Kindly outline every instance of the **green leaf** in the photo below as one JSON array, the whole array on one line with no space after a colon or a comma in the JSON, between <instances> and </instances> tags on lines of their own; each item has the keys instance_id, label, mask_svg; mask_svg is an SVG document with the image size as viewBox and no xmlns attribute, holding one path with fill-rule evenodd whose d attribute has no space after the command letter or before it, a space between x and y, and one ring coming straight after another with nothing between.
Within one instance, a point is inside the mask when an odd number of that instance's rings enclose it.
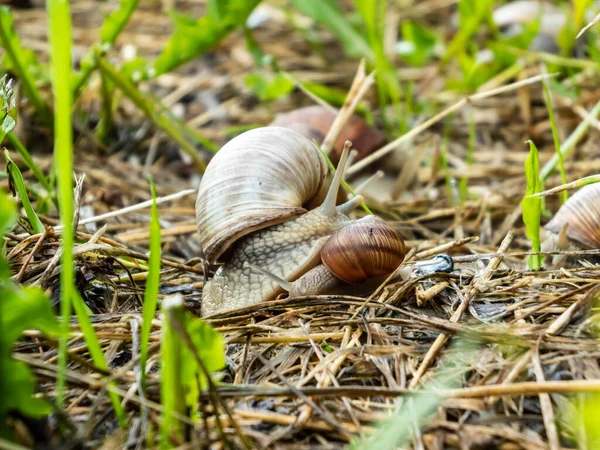
<instances>
[{"instance_id":1,"label":"green leaf","mask_svg":"<svg viewBox=\"0 0 600 450\"><path fill-rule=\"evenodd\" d=\"M183 432L182 424L175 414L186 414L186 405L193 417L197 409L198 394L209 385L205 373L198 363L198 358L209 373L222 369L225 365L225 347L223 339L219 333L201 319L195 317L183 308L183 297L179 294L165 298L162 303L161 354L161 400L163 408L163 414L161 422L161 448L172 448L170 441L172 437L180 437Z\"/></svg>"},{"instance_id":2,"label":"green leaf","mask_svg":"<svg viewBox=\"0 0 600 450\"><path fill-rule=\"evenodd\" d=\"M201 319L194 317L186 311L187 324L186 328L193 342L198 355L208 372L214 372L223 368L226 364L225 357L225 348L222 336L213 328ZM199 393L208 388L208 382L204 373L197 363L196 359L191 352L186 346L183 350L182 383L185 393L185 402L187 406L192 407L197 404Z\"/></svg>"},{"instance_id":3,"label":"green leaf","mask_svg":"<svg viewBox=\"0 0 600 450\"><path fill-rule=\"evenodd\" d=\"M0 404L0 423L4 423L4 417L8 411L15 409L26 415L33 417L40 417L46 415L51 411L47 402L33 397L36 385L35 380L28 367L23 363L14 360L11 355L14 343L25 329L38 329L48 336L55 337L60 335L61 330L49 301L41 289L31 287L21 288L12 282L0 280L0 317L0 375L0 386L2 386L2 400ZM0 257L0 266L5 262Z\"/></svg>"},{"instance_id":4,"label":"green leaf","mask_svg":"<svg viewBox=\"0 0 600 450\"><path fill-rule=\"evenodd\" d=\"M100 31L100 38L102 45L112 45L128 23L129 19L139 4L139 0L120 0L119 6L106 16Z\"/></svg>"},{"instance_id":5,"label":"green leaf","mask_svg":"<svg viewBox=\"0 0 600 450\"><path fill-rule=\"evenodd\" d=\"M583 445L579 448L600 448L600 393L595 392L582 394L574 397L570 408L566 412L565 417L572 429L581 432L576 434L576 438Z\"/></svg>"},{"instance_id":6,"label":"green leaf","mask_svg":"<svg viewBox=\"0 0 600 450\"><path fill-rule=\"evenodd\" d=\"M173 32L163 51L147 70L145 74L140 74L142 78L153 78L170 71L212 49L226 36L235 29L243 25L254 8L259 4L261 0L210 0L209 5L209 14L199 19L175 13L171 15L174 27Z\"/></svg>"},{"instance_id":7,"label":"green leaf","mask_svg":"<svg viewBox=\"0 0 600 450\"><path fill-rule=\"evenodd\" d=\"M10 197L0 190L0 240L6 232L10 231L16 222L18 216L15 202L9 198Z\"/></svg>"},{"instance_id":8,"label":"green leaf","mask_svg":"<svg viewBox=\"0 0 600 450\"><path fill-rule=\"evenodd\" d=\"M371 61L374 61L374 55L366 39L354 28L345 15L339 8L337 3L333 0L292 0L292 3L304 14L310 17L322 25L337 36L347 54L354 57L364 57Z\"/></svg>"},{"instance_id":9,"label":"green leaf","mask_svg":"<svg viewBox=\"0 0 600 450\"><path fill-rule=\"evenodd\" d=\"M265 102L277 99L290 93L294 88L294 84L284 73L278 73L274 76L271 77L265 76L257 72L248 75L244 78L245 84L252 89L255 95L259 98L261 102Z\"/></svg>"},{"instance_id":10,"label":"green leaf","mask_svg":"<svg viewBox=\"0 0 600 450\"><path fill-rule=\"evenodd\" d=\"M10 348L14 342L18 339L23 331L27 329L37 329L50 336L59 336L61 331L55 317L54 312L47 298L41 289L31 287L21 288L10 282L5 281L0 287L0 327L2 331L0 334L0 347L5 348Z\"/></svg>"},{"instance_id":11,"label":"green leaf","mask_svg":"<svg viewBox=\"0 0 600 450\"><path fill-rule=\"evenodd\" d=\"M402 23L402 36L405 42L409 44L403 51L399 51L403 59L413 66L422 66L432 58L435 54L435 48L437 44L437 38L435 34L427 28L416 24L410 21L406 21Z\"/></svg>"},{"instance_id":12,"label":"green leaf","mask_svg":"<svg viewBox=\"0 0 600 450\"><path fill-rule=\"evenodd\" d=\"M460 26L459 24L459 30L452 40L448 45L446 53L443 59L444 62L448 62L452 58L458 54L465 53L471 39L480 29L483 22L487 20L489 23L493 23L492 14L492 8L493 0L461 0L458 5Z\"/></svg>"},{"instance_id":13,"label":"green leaf","mask_svg":"<svg viewBox=\"0 0 600 450\"><path fill-rule=\"evenodd\" d=\"M539 158L538 151L535 145L532 141L528 141L530 148L530 153L525 162L525 171L527 183L526 196L522 201L523 219L526 229L526 234L532 243L532 251L536 252L540 252L541 248L540 239L540 221L542 206L542 199L537 197L526 197L544 190L539 175ZM542 255L530 255L528 262L529 269L536 270L542 268L543 259Z\"/></svg>"},{"instance_id":14,"label":"green leaf","mask_svg":"<svg viewBox=\"0 0 600 450\"><path fill-rule=\"evenodd\" d=\"M7 137L7 141L19 154L23 160L24 164L30 169L40 184L45 188L49 195L51 195L57 205L56 198L54 194L54 190L50 182L44 175L39 167L35 162L28 151L22 143L16 136L14 133L8 133Z\"/></svg>"},{"instance_id":15,"label":"green leaf","mask_svg":"<svg viewBox=\"0 0 600 450\"><path fill-rule=\"evenodd\" d=\"M22 175L18 167L11 159L8 150L4 150L5 158L7 162L7 172L9 173L10 179L9 183L16 188L33 230L37 234L44 233L44 227L37 215L30 202Z\"/></svg>"},{"instance_id":16,"label":"green leaf","mask_svg":"<svg viewBox=\"0 0 600 450\"><path fill-rule=\"evenodd\" d=\"M47 401L34 397L36 386L35 378L34 377L25 363L8 358L0 351L1 367L0 377L3 393L3 400L0 404L0 418L9 411L13 410L17 410L27 416L35 418L43 417L51 412L51 408Z\"/></svg>"}]
</instances>

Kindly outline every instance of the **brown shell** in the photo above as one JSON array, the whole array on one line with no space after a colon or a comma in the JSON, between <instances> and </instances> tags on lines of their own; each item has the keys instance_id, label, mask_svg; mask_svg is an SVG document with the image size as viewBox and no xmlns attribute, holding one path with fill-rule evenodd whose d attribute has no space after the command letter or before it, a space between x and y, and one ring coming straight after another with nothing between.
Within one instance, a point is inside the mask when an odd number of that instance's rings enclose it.
<instances>
[{"instance_id":1,"label":"brown shell","mask_svg":"<svg viewBox=\"0 0 600 450\"><path fill-rule=\"evenodd\" d=\"M222 147L209 163L200 183L196 205L196 218L203 251L208 261L213 263L238 239L252 232L284 221L317 206L324 200L331 178L327 164L321 152L305 137L293 130L277 127L265 127L251 130L241 134Z\"/></svg>"},{"instance_id":2,"label":"brown shell","mask_svg":"<svg viewBox=\"0 0 600 450\"><path fill-rule=\"evenodd\" d=\"M401 264L405 255L405 244L397 232L377 216L368 216L335 232L321 250L321 258L324 265L337 277L349 283L359 283L371 277L390 274Z\"/></svg>"},{"instance_id":3,"label":"brown shell","mask_svg":"<svg viewBox=\"0 0 600 450\"><path fill-rule=\"evenodd\" d=\"M566 233L568 238L583 248L594 249L600 248L600 183L596 183L582 188L563 204L552 220L544 228L554 233L559 233L564 225L568 223L568 227Z\"/></svg>"},{"instance_id":4,"label":"brown shell","mask_svg":"<svg viewBox=\"0 0 600 450\"><path fill-rule=\"evenodd\" d=\"M336 118L336 112L320 105L315 105L297 109L286 113L278 114L276 118L270 125L294 129L310 139L321 143ZM385 135L378 129L367 124L367 122L357 115L352 115L348 122L336 140L334 147L337 153L336 157L332 159L335 164L342 151L346 140L352 141L354 148L358 151L357 160L361 159L386 143Z\"/></svg>"}]
</instances>

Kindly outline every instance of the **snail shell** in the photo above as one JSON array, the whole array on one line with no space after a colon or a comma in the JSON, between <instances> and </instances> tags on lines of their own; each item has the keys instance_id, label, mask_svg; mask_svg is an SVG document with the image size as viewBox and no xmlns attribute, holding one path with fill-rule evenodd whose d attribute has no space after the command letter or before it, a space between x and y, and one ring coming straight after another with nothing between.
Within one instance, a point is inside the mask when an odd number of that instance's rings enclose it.
<instances>
[{"instance_id":1,"label":"snail shell","mask_svg":"<svg viewBox=\"0 0 600 450\"><path fill-rule=\"evenodd\" d=\"M368 216L339 230L326 242L321 251L321 258L323 263L335 276L348 283L360 283L372 277L390 274L398 267L403 260L406 252L404 243L396 231L377 216Z\"/></svg>"},{"instance_id":2,"label":"snail shell","mask_svg":"<svg viewBox=\"0 0 600 450\"><path fill-rule=\"evenodd\" d=\"M567 238L572 241L581 248L593 249L600 248L600 183L585 186L576 193L565 203L561 207L554 217L544 228L558 235L566 224L567 226L566 233Z\"/></svg>"},{"instance_id":3,"label":"snail shell","mask_svg":"<svg viewBox=\"0 0 600 450\"><path fill-rule=\"evenodd\" d=\"M300 108L284 113L278 114L276 119L270 125L290 128L296 130L311 140L315 140L320 143L325 137L332 125L337 114L334 110L317 105ZM340 133L334 145L337 155L331 159L336 162L342 151L345 141L349 140L353 143L353 147L358 151L358 160L384 145L386 141L385 134L378 129L369 125L365 120L356 115L352 115Z\"/></svg>"},{"instance_id":4,"label":"snail shell","mask_svg":"<svg viewBox=\"0 0 600 450\"><path fill-rule=\"evenodd\" d=\"M331 178L325 158L312 142L294 130L278 127L264 127L245 132L228 142L211 160L200 183L196 205L196 217L202 247L206 258L211 263L217 261L233 242L254 231L283 222L301 214L321 203L325 197Z\"/></svg>"}]
</instances>

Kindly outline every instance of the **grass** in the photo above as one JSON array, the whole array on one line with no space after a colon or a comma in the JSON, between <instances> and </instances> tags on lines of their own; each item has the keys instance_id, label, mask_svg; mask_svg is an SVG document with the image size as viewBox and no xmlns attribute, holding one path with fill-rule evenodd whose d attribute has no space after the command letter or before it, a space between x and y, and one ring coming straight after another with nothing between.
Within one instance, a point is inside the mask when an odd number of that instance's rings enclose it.
<instances>
[{"instance_id":1,"label":"grass","mask_svg":"<svg viewBox=\"0 0 600 450\"><path fill-rule=\"evenodd\" d=\"M561 150L561 146L555 118L551 93L548 80L544 79L543 82L543 86L544 96L548 112L556 154L558 159L558 166L561 179L563 185L567 183L566 173L565 169L563 156ZM567 191L563 191L561 194L561 199L563 203L567 201L568 197Z\"/></svg>"},{"instance_id":2,"label":"grass","mask_svg":"<svg viewBox=\"0 0 600 450\"><path fill-rule=\"evenodd\" d=\"M74 277L73 238L74 234L73 221L73 168L71 111L72 103L72 90L70 82L72 69L71 52L71 19L68 2L64 0L49 0L48 4L49 24L49 38L52 50L51 57L51 73L55 108L54 133L55 139L54 156L57 163L58 179L58 194L60 214L63 230L61 265L61 311L63 334L60 341L59 354L59 369L57 381L58 406L64 406L67 359L67 339L74 295Z\"/></svg>"},{"instance_id":3,"label":"grass","mask_svg":"<svg viewBox=\"0 0 600 450\"><path fill-rule=\"evenodd\" d=\"M33 233L39 234L44 232L44 227L30 202L23 177L18 167L11 159L8 150L5 150L4 153L7 164L7 169L12 183L18 193L21 200L30 224Z\"/></svg>"},{"instance_id":4,"label":"grass","mask_svg":"<svg viewBox=\"0 0 600 450\"><path fill-rule=\"evenodd\" d=\"M533 141L528 141L530 148L530 153L525 163L525 171L527 183L527 187L525 196L522 202L522 209L523 221L526 227L526 235L531 240L532 252L541 252L540 232L540 221L542 209L542 202L540 198L531 196L542 191L543 187L539 174L539 158L538 151ZM528 265L531 270L537 270L541 269L543 262L543 255L534 254L529 257L528 261Z\"/></svg>"},{"instance_id":5,"label":"grass","mask_svg":"<svg viewBox=\"0 0 600 450\"><path fill-rule=\"evenodd\" d=\"M94 368L100 376L117 371L109 368L103 349L105 338L96 333L97 324L91 322L89 306L75 287L73 247L75 243L73 224L73 144L71 114L74 101L84 93L96 75L101 79L101 121L97 129L97 136L106 142L107 146L114 144L110 132L112 124L120 126L113 113L119 110L120 99L115 93L116 88L133 102L146 118L168 135L181 149L191 157L199 171L203 170L206 158L198 152L197 144L209 151L216 151L218 147L194 130L190 130L185 122L174 118L152 94L146 94L137 81L156 78L160 74L167 73L213 48L244 22L260 1L245 2L241 0L208 1L207 15L198 19L180 15L174 16L175 30L159 57L153 61L137 60L118 69L107 61L111 48L129 21L138 4L137 0L120 0L118 9L107 16L101 29L100 41L90 47L77 72L72 67L69 5L65 0L49 0L48 7L50 22L51 71L54 100L54 114L49 110L39 85L40 81L31 69L30 51L23 49L13 28L11 11L6 8L0 9L0 41L5 49L5 64L10 64L11 70L18 77L40 120L54 126L55 150L54 170L46 177L17 135L7 131L7 142L14 148L31 172L22 174L7 152L8 172L14 182L33 233L43 233L44 227L33 205L29 198L37 181L58 204L63 228L60 286L62 332L55 335L59 337L59 368L57 374L58 405L63 408L67 405L66 381L68 358L67 339L70 331L71 307L75 309L78 319L78 327L85 339L88 353ZM503 84L524 70L533 68L529 61L543 61L563 69L568 67L576 75L582 70L598 70L598 62L592 59L580 59L569 56L568 50L573 48L574 42L568 35L562 43L563 55L555 55L530 51L502 39L490 18L491 1L459 0L460 28L440 52L439 45L441 38L435 27L422 26L420 18L403 21L399 29L399 39L411 41L417 50L405 56L394 54L398 61L388 58L390 49L386 48L385 27L395 5L382 1L355 1L352 5L352 14L347 14L335 0L311 1L293 1L296 10L314 19L317 24L308 26L305 35L315 36L318 27L324 27L336 36L349 56L366 57L372 67L377 70L378 99L374 104L375 113L369 109L369 102L364 101L359 112L369 118L380 118L376 111L382 111L388 135L394 137L407 131L408 125L425 106L436 108L440 102L433 93L423 90L420 79L410 79L405 86L399 80L404 67L417 68L429 63L436 63L439 68L448 72L443 74L443 81L457 89L452 92L447 90L442 94L463 94L491 82ZM153 356L149 354L156 328L153 322L158 303L159 284L164 280L166 289L179 289L191 281L186 278L175 279L181 284L170 284L172 272L165 269L161 275L161 228L156 200L156 188L151 180L152 205L150 212L150 231L148 264L125 254L114 255L114 261L120 263L124 271L117 277L110 278L111 284L134 279L142 279L146 282L142 313L143 319L140 340L141 393L150 396L157 393L147 389L148 379L160 385L161 410L153 410L151 401L145 406L153 411L145 438L148 445L155 445L153 419L160 423L159 443L163 449L186 442L188 428L184 423L201 418L204 422L206 436L218 436L224 445L245 442L237 434L236 421L229 416L227 425L220 420L228 412L226 403L218 396L227 394L229 386L217 383L211 374L225 366L223 337L204 322L194 318L184 309L181 296L167 296L161 307L162 316L160 364L160 375L146 373L153 361ZM417 332L428 334L443 332L448 333L469 327L469 324L445 318L421 323L428 313L421 309L417 313L402 303L402 312L396 311L397 303L405 300L408 295L393 284L372 308L382 307L382 315L365 314L360 320L373 322L364 327L369 337L349 338L341 343L342 336L349 330L357 333L362 325L344 319L345 307L354 308L350 299L336 299L336 311L334 315L326 315L328 304L315 301L300 300L296 307L279 304L274 308L250 314L265 314L271 320L280 320L275 327L272 322L254 322L255 315L251 316L253 323L248 325L248 320L234 316L220 322L214 321L230 342L244 345L246 354L235 362L244 369L229 369L238 380L258 380L272 385L274 380L280 377L288 377L299 382L314 369L314 357L319 351L319 344L312 348L313 354L302 353L318 340L316 336L337 320L343 322L342 334L336 337L328 336L324 347L327 354L343 353L343 357L352 360L352 365L345 365L340 358L339 366L329 365L332 370L343 368L360 375L362 359L352 352L352 345L363 345L366 338L383 356L391 345L377 333L372 333L372 327L396 326L394 320L401 321L409 317L415 323L402 323L403 327L414 331L416 322L424 327ZM562 144L557 133L561 110L554 110L552 95L548 83L544 82L543 92L551 128L555 152L550 161L540 170L538 150L533 142L529 140L530 150L525 165L526 192L522 202L523 219L533 254L540 252L541 196L560 191L563 202L567 199L566 190L598 181L598 175L586 176L568 184L565 163L589 128L589 120L583 120ZM398 402L397 412L371 437L353 442L354 448L392 448L399 445L409 445L411 434L425 423L422 419L433 416L444 399L429 392L416 392L412 398ZM432 231L435 225L431 225L423 218L427 214L443 214L436 201L455 206L458 199L464 208L463 223L468 233L478 233L482 226L480 221L470 222L469 197L470 179L462 175L457 196L449 192L448 201L436 197L427 203L425 199L430 193L415 191L415 203L408 202L400 209L390 206L390 215L398 218L404 226L409 227L416 248L422 240L419 233L424 232L430 238L428 244L446 233L448 229ZM293 90L289 79L293 79L295 83L335 104L343 102L345 91L327 84L305 81L279 69L276 60L270 73L265 66L254 77L249 79L260 104L256 108L264 107L274 111L293 99ZM531 297L534 286L526 284L527 274L514 271L503 275L508 280L505 285L501 278L494 279L495 285L487 291L492 298L496 289L506 293L514 292L514 301L524 303L521 313L530 315L530 308L538 308L540 299L554 299L557 292L535 286L541 293L539 297ZM427 348L429 341L411 337L406 339L416 344L406 351L399 343L394 353L383 357L376 355L373 359L378 370L386 371L387 381L394 378L396 368L419 362L421 347ZM459 139L452 132L455 126L463 125L458 117L451 121L448 117L443 126L439 165L443 175L438 181L445 181L449 191L456 190L454 185L450 141ZM444 380L478 384L477 376L469 380L470 373L477 373L477 367L471 367L471 362L457 358L454 363L461 361L463 366L449 374L443 372L445 362L436 364L436 369L443 374L433 372L432 380L446 386ZM464 142L466 151L465 163L469 168L478 160L476 134L487 127L478 123L475 114L470 114L466 122L468 139ZM127 416L118 391L123 385L123 377L109 380L108 396L118 421L123 429L127 423ZM556 302L552 310L522 319L522 327L528 332L530 322L538 328L547 325L548 318L556 318L564 304ZM495 65L485 65L476 58L483 45L489 45L502 63ZM264 352L272 352L268 359L277 362L274 373L270 374L267 366L257 369L251 358ZM585 10L591 5L584 1L575 1L572 6L573 24L582 25ZM507 215L508 208L518 206L509 204L498 207L490 203L486 208L493 223L498 224L498 216ZM295 411L272 418L267 415L250 419L256 423L269 423L268 420L277 420L278 425L284 424L288 418L299 419ZM315 422L309 413L302 425L307 427L305 432L325 434L322 422ZM543 183L558 169L562 186L544 192ZM541 271L535 276L544 277L541 255L529 255L528 268ZM288 320L301 309L298 321L308 318L313 329L309 332ZM337 397L330 397L330 402L341 401L338 406L347 408L352 419L343 424L345 428L361 422L352 416L354 410ZM489 243L468 247L467 256L472 257L490 251ZM304 355L297 365L286 365L285 350ZM296 329L302 337L309 336L299 345L289 345L290 331ZM431 277L437 287L450 280L462 289L462 280ZM324 372L317 385L321 387L322 380L347 377L343 370L331 376ZM172 257L169 247L174 241L168 231L164 236L166 257ZM265 56L260 47L260 40L252 37L255 53ZM448 298L455 299L449 290L434 298L438 302ZM589 111L591 118L600 115L600 102ZM244 123L230 129L236 132L254 126ZM502 340L491 332L491 343L503 345ZM32 264L38 264L39 254L31 249ZM448 303L438 308L437 315L447 306L451 310L454 304ZM296 368L302 366L301 378L294 378ZM390 369L386 364L392 357L397 365ZM426 286L427 280L416 280L419 287ZM429 189L434 190L437 179L432 179ZM100 261L106 256L101 253L93 254ZM525 342L517 345L534 345L525 336ZM370 405L362 403L363 411L370 411ZM15 239L13 232L9 240L12 252L14 245L10 239ZM296 430L290 427L289 436L295 436ZM517 257L507 253L512 264ZM57 196L54 191L56 176L58 183ZM165 223L171 232L170 219L166 219ZM586 430L592 429L593 424L585 423ZM510 193L501 192L506 198L510 199ZM465 434L471 425L465 422ZM550 346L554 343L549 340L543 344ZM241 408L236 414L248 413ZM279 400L273 400L273 405L280 405ZM576 278L573 285L585 278ZM554 90L554 95L562 95L560 91ZM562 338L572 338L567 332ZM256 344L253 340L257 338L263 340ZM365 346L363 350L369 352L371 347ZM194 428L193 433L200 433L199 428ZM590 410L588 403L581 407ZM484 34L489 40L483 44ZM508 333L513 329L507 324ZM74 363L73 370L80 370ZM91 386L88 391L96 394ZM366 213L371 211L363 205ZM356 382L356 377L347 382ZM420 420L415 424L415 416ZM74 354L73 359L81 357ZM442 103L446 101L442 95ZM560 124L566 127L566 122Z\"/></svg>"},{"instance_id":6,"label":"grass","mask_svg":"<svg viewBox=\"0 0 600 450\"><path fill-rule=\"evenodd\" d=\"M184 313L181 297L176 296L164 299L162 306L164 321L161 336L161 398L163 410L161 425L161 449L171 448L173 440L181 441L183 437L184 426L179 417L185 417L185 395L181 373L183 365L182 345L173 327L174 316L182 317Z\"/></svg>"},{"instance_id":7,"label":"grass","mask_svg":"<svg viewBox=\"0 0 600 450\"><path fill-rule=\"evenodd\" d=\"M55 200L54 190L52 185L46 176L42 172L31 156L30 153L16 136L12 133L8 133L6 136L7 141L18 153L29 170L31 170L37 180L44 188L51 197Z\"/></svg>"},{"instance_id":8,"label":"grass","mask_svg":"<svg viewBox=\"0 0 600 450\"><path fill-rule=\"evenodd\" d=\"M157 205L156 204L156 192L153 180L150 178L150 183L153 201L151 209L150 230L150 252L148 270L148 276L145 289L143 309L143 319L140 340L140 360L141 388L144 392L146 388L146 364L148 356L149 338L153 320L156 312L160 279L161 244L160 227Z\"/></svg>"},{"instance_id":9,"label":"grass","mask_svg":"<svg viewBox=\"0 0 600 450\"><path fill-rule=\"evenodd\" d=\"M100 33L101 40L90 48L86 56L82 57L80 73L76 77L73 83L73 97L76 101L89 78L97 68L98 58L104 55L113 45L129 21L133 13L137 8L140 0L120 0L119 7L105 18Z\"/></svg>"},{"instance_id":10,"label":"grass","mask_svg":"<svg viewBox=\"0 0 600 450\"><path fill-rule=\"evenodd\" d=\"M67 343L71 313L74 308L92 359L97 366L103 369L109 369L100 344L91 323L86 306L75 287L73 249L74 239L73 170L72 131L71 111L72 101L71 73L72 69L71 52L71 20L68 2L64 0L49 0L48 8L50 27L50 41L52 48L51 68L55 109L54 130L55 142L54 155L57 162L58 182L58 195L60 215L63 228L62 237L61 271L60 278L61 299L60 303L63 333L59 342L59 370L57 376L57 398L59 407L65 404L66 371L68 362ZM127 423L125 413L118 396L110 391L109 396L120 425L124 429Z\"/></svg>"},{"instance_id":11,"label":"grass","mask_svg":"<svg viewBox=\"0 0 600 450\"><path fill-rule=\"evenodd\" d=\"M188 154L200 172L204 171L206 164L200 156L194 146L188 140L181 129L174 124L168 117L155 107L153 102L140 92L133 82L109 64L106 60L101 58L98 62L98 66L105 77L119 89L152 121L174 140L186 154Z\"/></svg>"}]
</instances>

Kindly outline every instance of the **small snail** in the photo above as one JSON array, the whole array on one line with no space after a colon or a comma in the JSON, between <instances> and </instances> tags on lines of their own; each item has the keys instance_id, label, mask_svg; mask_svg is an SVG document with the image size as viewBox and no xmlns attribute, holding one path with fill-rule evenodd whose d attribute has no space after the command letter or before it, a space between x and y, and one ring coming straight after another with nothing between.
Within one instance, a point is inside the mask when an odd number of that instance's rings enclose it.
<instances>
[{"instance_id":1,"label":"small snail","mask_svg":"<svg viewBox=\"0 0 600 450\"><path fill-rule=\"evenodd\" d=\"M345 146L335 176L331 176L324 157L314 144L294 130L278 127L263 127L243 133L226 144L209 163L199 188L196 209L197 220L201 243L207 260L212 263L219 261L224 262L202 291L202 316L219 313L273 299L285 289L292 295L321 293L328 290L341 279L358 282L367 277L391 273L403 260L405 251L404 244L398 234L382 220L373 216L359 220L351 220L347 215L362 203L362 196L357 196L336 207L339 188L347 162L349 145ZM354 275L333 275L331 271L344 270L355 271ZM372 259L371 263L354 264L359 258ZM327 258L335 256L340 258L337 263ZM335 243L340 243L347 248L336 248Z\"/></svg>"},{"instance_id":2,"label":"small snail","mask_svg":"<svg viewBox=\"0 0 600 450\"><path fill-rule=\"evenodd\" d=\"M597 183L583 187L564 203L553 218L545 227L548 232L542 244L542 252L552 252L557 250L574 251L585 249L600 249L600 184ZM566 263L571 264L576 263L575 258L568 258ZM555 258L555 264L560 258Z\"/></svg>"},{"instance_id":3,"label":"small snail","mask_svg":"<svg viewBox=\"0 0 600 450\"><path fill-rule=\"evenodd\" d=\"M313 105L278 114L270 126L276 126L294 129L312 141L322 142L332 125L337 115L335 110L318 105ZM361 159L386 143L385 135L378 129L369 125L365 120L356 115L352 115L341 131L334 145L335 153L331 155L333 162L337 161L346 141L352 141L354 149L358 149L357 159Z\"/></svg>"}]
</instances>

